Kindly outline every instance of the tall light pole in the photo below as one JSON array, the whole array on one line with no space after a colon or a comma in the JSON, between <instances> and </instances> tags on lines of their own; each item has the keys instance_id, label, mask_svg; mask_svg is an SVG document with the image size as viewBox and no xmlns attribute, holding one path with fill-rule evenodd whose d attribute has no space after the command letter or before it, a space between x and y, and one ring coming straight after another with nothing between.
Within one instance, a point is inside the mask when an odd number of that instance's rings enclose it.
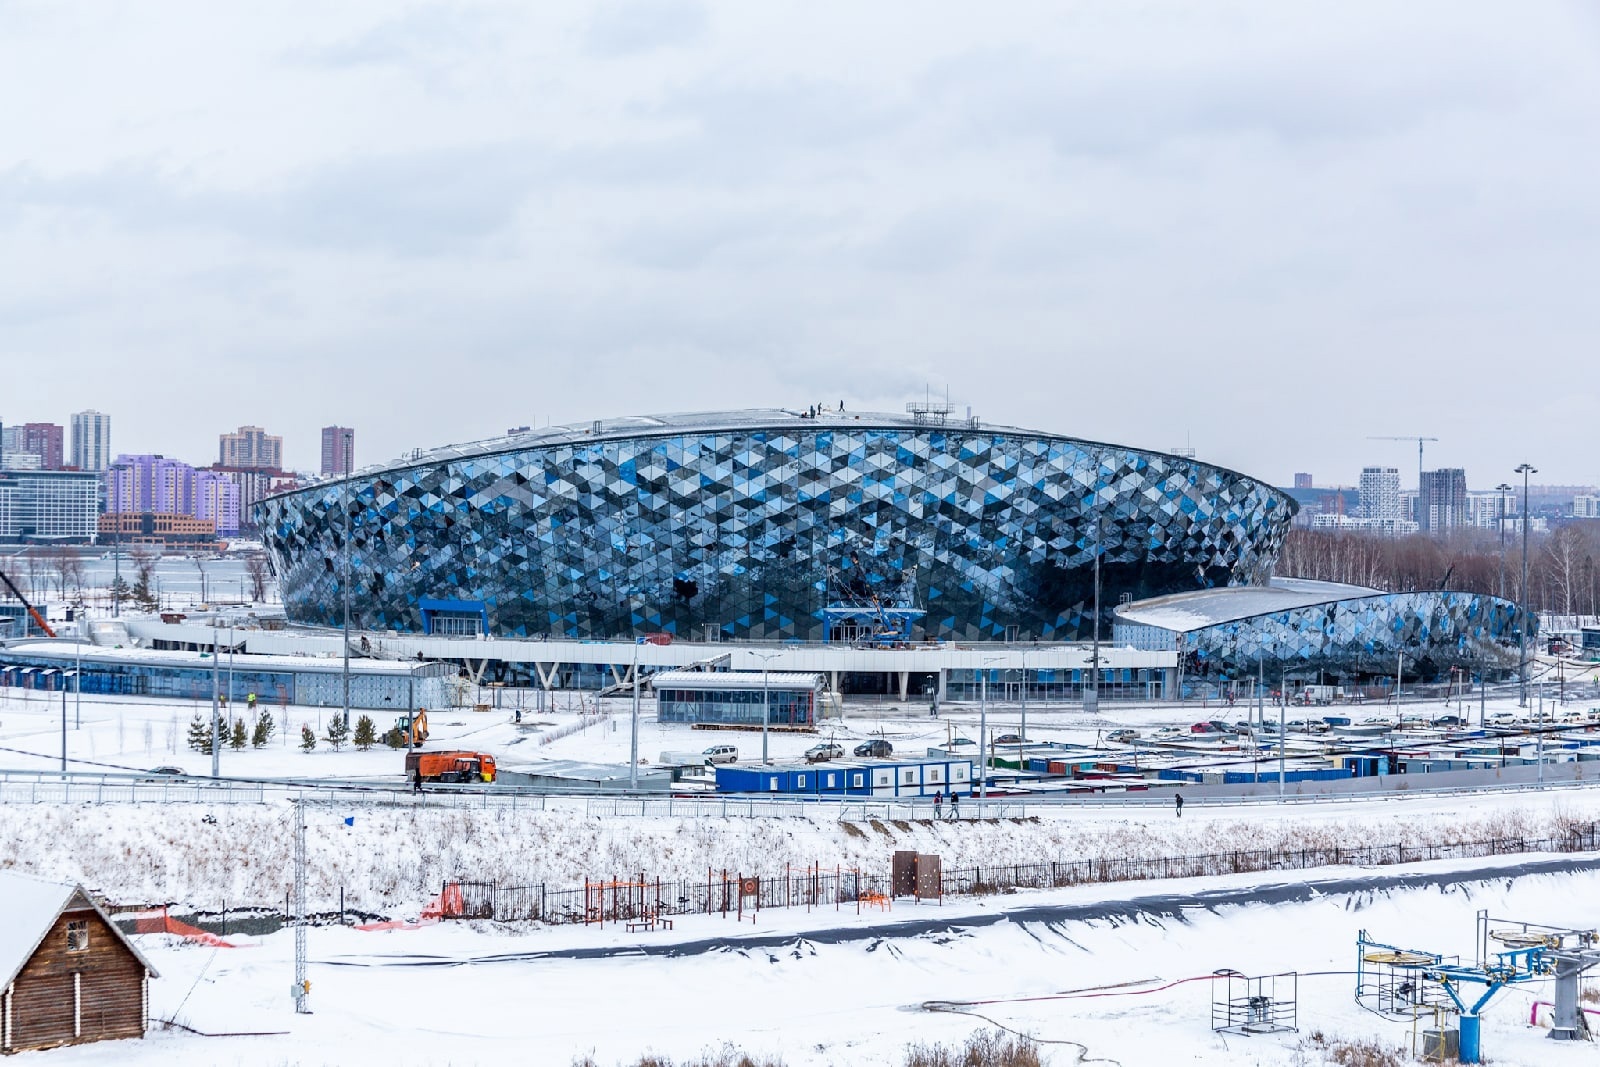
<instances>
[{"instance_id":1,"label":"tall light pole","mask_svg":"<svg viewBox=\"0 0 1600 1067\"><path fill-rule=\"evenodd\" d=\"M1504 574L1505 558L1505 530L1504 523L1506 516L1506 496L1513 491L1513 487L1508 483L1503 482L1495 487L1499 495L1497 524L1499 544L1499 563L1498 594L1503 600L1505 596L1505 578Z\"/></svg>"},{"instance_id":2,"label":"tall light pole","mask_svg":"<svg viewBox=\"0 0 1600 1067\"><path fill-rule=\"evenodd\" d=\"M987 704L987 682L990 664L1002 661L1004 657L991 657L984 659L980 679L980 691L979 786L979 799L986 799L987 792L986 787L988 763Z\"/></svg>"},{"instance_id":3,"label":"tall light pole","mask_svg":"<svg viewBox=\"0 0 1600 1067\"><path fill-rule=\"evenodd\" d=\"M213 668L213 680L211 730L211 776L216 779L220 774L220 749L221 745L219 700L220 688L219 624L214 616L211 621L213 630L213 646L212 650Z\"/></svg>"},{"instance_id":4,"label":"tall light pole","mask_svg":"<svg viewBox=\"0 0 1600 1067\"><path fill-rule=\"evenodd\" d=\"M1026 671L1026 654L1025 650L1021 655L1021 666L1019 671L1020 683L1021 716L1019 733L1022 743L1026 744L1026 712L1027 708L1026 697L1027 676Z\"/></svg>"},{"instance_id":5,"label":"tall light pole","mask_svg":"<svg viewBox=\"0 0 1600 1067\"><path fill-rule=\"evenodd\" d=\"M1100 563L1102 530L1101 519L1097 514L1095 521L1095 531L1093 573L1092 671L1091 686L1086 695L1085 710L1092 714L1098 714L1098 690L1100 675L1099 629L1101 608L1100 601Z\"/></svg>"},{"instance_id":6,"label":"tall light pole","mask_svg":"<svg viewBox=\"0 0 1600 1067\"><path fill-rule=\"evenodd\" d=\"M1526 708L1528 704L1528 692L1529 676L1527 652L1527 628L1530 612L1529 603L1528 572L1529 500L1529 476L1538 470L1525 461L1514 470L1524 476L1524 491L1522 509L1522 563L1520 601L1523 617L1518 626L1519 644L1520 707Z\"/></svg>"},{"instance_id":7,"label":"tall light pole","mask_svg":"<svg viewBox=\"0 0 1600 1067\"><path fill-rule=\"evenodd\" d=\"M639 668L639 638L635 636L632 670L632 694L629 789L636 792L638 785L637 769L638 765L638 742L640 699Z\"/></svg>"},{"instance_id":8,"label":"tall light pole","mask_svg":"<svg viewBox=\"0 0 1600 1067\"><path fill-rule=\"evenodd\" d=\"M750 653L763 661L763 708L762 731L762 761L763 765L769 764L769 738L770 706L768 678L770 660L783 654L777 651L768 653L754 652Z\"/></svg>"},{"instance_id":9,"label":"tall light pole","mask_svg":"<svg viewBox=\"0 0 1600 1067\"><path fill-rule=\"evenodd\" d=\"M342 635L342 710L344 727L348 728L350 707L350 657L349 653L350 627L350 531L351 519L349 501L349 478L347 473L344 483L341 509L343 513L343 542L341 587L343 612Z\"/></svg>"}]
</instances>

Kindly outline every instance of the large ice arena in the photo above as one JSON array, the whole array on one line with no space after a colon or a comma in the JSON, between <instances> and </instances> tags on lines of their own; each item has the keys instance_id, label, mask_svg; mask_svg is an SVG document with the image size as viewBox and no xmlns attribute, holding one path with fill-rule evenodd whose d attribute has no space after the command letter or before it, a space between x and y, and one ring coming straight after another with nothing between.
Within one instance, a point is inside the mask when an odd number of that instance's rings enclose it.
<instances>
[{"instance_id":1,"label":"large ice arena","mask_svg":"<svg viewBox=\"0 0 1600 1067\"><path fill-rule=\"evenodd\" d=\"M893 630L910 640L1069 641L1091 636L1097 561L1103 636L1118 602L1266 580L1296 507L1284 493L1254 478L1188 457L963 419L934 404L901 415L806 409L641 416L514 433L503 438L432 450L262 501L257 511L291 622L338 625L347 574L354 614L362 629L441 634L604 639L661 633L692 640L845 641Z\"/></svg>"}]
</instances>

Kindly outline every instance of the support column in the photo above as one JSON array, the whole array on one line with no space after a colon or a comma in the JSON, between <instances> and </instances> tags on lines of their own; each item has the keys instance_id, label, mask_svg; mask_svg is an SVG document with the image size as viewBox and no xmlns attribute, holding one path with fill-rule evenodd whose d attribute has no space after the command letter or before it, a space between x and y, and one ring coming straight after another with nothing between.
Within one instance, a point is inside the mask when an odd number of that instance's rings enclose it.
<instances>
[{"instance_id":1,"label":"support column","mask_svg":"<svg viewBox=\"0 0 1600 1067\"><path fill-rule=\"evenodd\" d=\"M1567 961L1557 961L1553 998L1553 1022L1549 1038L1556 1040L1580 1040L1584 1035L1584 1021L1579 1006L1579 980L1582 970Z\"/></svg>"},{"instance_id":2,"label":"support column","mask_svg":"<svg viewBox=\"0 0 1600 1067\"><path fill-rule=\"evenodd\" d=\"M908 698L909 672L902 670L899 674L899 686L900 700L903 704Z\"/></svg>"},{"instance_id":3,"label":"support column","mask_svg":"<svg viewBox=\"0 0 1600 1067\"><path fill-rule=\"evenodd\" d=\"M946 701L947 693L948 671L944 668L939 668L937 676L937 694L938 700L941 705Z\"/></svg>"}]
</instances>

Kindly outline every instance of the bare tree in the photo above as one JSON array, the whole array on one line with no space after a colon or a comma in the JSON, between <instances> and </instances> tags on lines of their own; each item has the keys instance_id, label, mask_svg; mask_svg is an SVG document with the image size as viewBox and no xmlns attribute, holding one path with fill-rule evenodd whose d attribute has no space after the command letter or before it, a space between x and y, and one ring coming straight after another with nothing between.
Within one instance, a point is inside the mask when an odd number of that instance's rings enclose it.
<instances>
[{"instance_id":1,"label":"bare tree","mask_svg":"<svg viewBox=\"0 0 1600 1067\"><path fill-rule=\"evenodd\" d=\"M200 586L200 601L209 605L210 599L208 593L208 577L204 565L204 560L198 555L194 555L190 558L198 573Z\"/></svg>"},{"instance_id":2,"label":"bare tree","mask_svg":"<svg viewBox=\"0 0 1600 1067\"><path fill-rule=\"evenodd\" d=\"M260 553L251 553L245 560L246 571L249 578L253 601L259 603L265 601L267 589L271 574L269 563L266 556Z\"/></svg>"}]
</instances>

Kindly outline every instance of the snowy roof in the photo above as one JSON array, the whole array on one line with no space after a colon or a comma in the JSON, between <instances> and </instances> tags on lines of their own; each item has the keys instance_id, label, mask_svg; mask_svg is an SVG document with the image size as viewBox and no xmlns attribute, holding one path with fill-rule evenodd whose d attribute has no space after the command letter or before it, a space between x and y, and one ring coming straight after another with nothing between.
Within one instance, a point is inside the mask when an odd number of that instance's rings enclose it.
<instances>
[{"instance_id":1,"label":"snowy roof","mask_svg":"<svg viewBox=\"0 0 1600 1067\"><path fill-rule=\"evenodd\" d=\"M1291 578L1273 578L1269 586L1231 586L1170 595L1118 606L1114 612L1117 622L1156 627L1176 632L1190 632L1210 626L1266 614L1346 600L1381 595L1381 591L1359 586Z\"/></svg>"},{"instance_id":2,"label":"snowy roof","mask_svg":"<svg viewBox=\"0 0 1600 1067\"><path fill-rule=\"evenodd\" d=\"M0 989L8 986L33 955L61 913L70 906L100 911L79 886L35 878L12 871L0 871L0 901L4 901L6 921L0 924ZM100 915L153 977L157 973L137 950L101 912Z\"/></svg>"},{"instance_id":3,"label":"snowy roof","mask_svg":"<svg viewBox=\"0 0 1600 1067\"><path fill-rule=\"evenodd\" d=\"M1048 440L1074 440L1093 447L1129 448L1146 454L1171 455L1157 450L1092 441L1067 435L983 422L976 418L906 413L858 412L824 408L814 414L805 409L765 408L626 416L512 432L502 436L426 449L416 449L397 459L364 467L345 478L326 478L273 496L313 491L349 480L364 481L376 474L505 452L633 438L760 431L793 431L799 433L833 429L869 430L882 429L989 433ZM1184 457L1170 457L1197 467L1220 469L1217 465ZM1286 495L1282 499L1298 508Z\"/></svg>"},{"instance_id":4,"label":"snowy roof","mask_svg":"<svg viewBox=\"0 0 1600 1067\"><path fill-rule=\"evenodd\" d=\"M81 662L87 670L97 664L113 663L212 669L211 654L178 650L102 646L83 644L79 648L70 640L36 639L9 643L4 650L14 655L44 659L69 669ZM339 673L343 662L335 655L311 656L250 654L241 652L234 657L233 664L236 670L276 671L304 673ZM408 660L384 660L352 656L350 663L351 674L426 675L454 673L456 667ZM219 670L229 670L229 657L223 653L219 658Z\"/></svg>"},{"instance_id":5,"label":"snowy roof","mask_svg":"<svg viewBox=\"0 0 1600 1067\"><path fill-rule=\"evenodd\" d=\"M757 671L707 672L687 671L663 671L650 677L651 686L657 691L666 688L713 690L739 690L762 689L764 676L767 689L817 689L823 684L822 674L805 672Z\"/></svg>"}]
</instances>

